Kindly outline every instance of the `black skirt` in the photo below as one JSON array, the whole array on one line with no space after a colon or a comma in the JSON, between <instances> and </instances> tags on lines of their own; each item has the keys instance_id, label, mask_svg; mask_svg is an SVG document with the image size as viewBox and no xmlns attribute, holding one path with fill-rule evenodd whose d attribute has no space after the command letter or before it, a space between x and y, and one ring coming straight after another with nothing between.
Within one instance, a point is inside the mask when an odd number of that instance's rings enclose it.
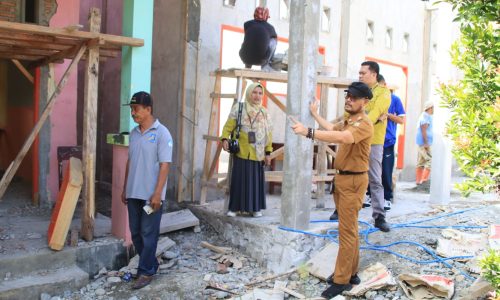
<instances>
[{"instance_id":1,"label":"black skirt","mask_svg":"<svg viewBox=\"0 0 500 300\"><path fill-rule=\"evenodd\" d=\"M255 212L266 209L265 190L265 179L263 162L261 161L245 160L234 156L233 163L230 192L229 210L235 212Z\"/></svg>"}]
</instances>

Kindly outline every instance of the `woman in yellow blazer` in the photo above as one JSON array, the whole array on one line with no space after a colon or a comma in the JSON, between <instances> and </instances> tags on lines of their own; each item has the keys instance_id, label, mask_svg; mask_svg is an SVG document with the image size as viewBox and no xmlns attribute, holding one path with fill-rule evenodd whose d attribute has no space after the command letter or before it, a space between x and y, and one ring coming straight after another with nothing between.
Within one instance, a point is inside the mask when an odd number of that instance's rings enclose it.
<instances>
[{"instance_id":1,"label":"woman in yellow blazer","mask_svg":"<svg viewBox=\"0 0 500 300\"><path fill-rule=\"evenodd\" d=\"M266 208L265 192L264 187L265 182L264 169L264 164L269 166L271 161L270 156L272 149L272 132L271 122L266 109L262 105L262 99L264 92L264 87L259 83L253 83L246 90L241 116L241 122L240 135L238 140L240 151L234 155L233 160L229 206L227 215L231 217L235 217L237 212L246 212L251 214L255 217L262 217L262 210ZM223 149L228 152L229 146L228 140L233 130L236 130L238 114L238 102L232 108L231 112L224 126L221 138Z\"/></svg>"}]
</instances>

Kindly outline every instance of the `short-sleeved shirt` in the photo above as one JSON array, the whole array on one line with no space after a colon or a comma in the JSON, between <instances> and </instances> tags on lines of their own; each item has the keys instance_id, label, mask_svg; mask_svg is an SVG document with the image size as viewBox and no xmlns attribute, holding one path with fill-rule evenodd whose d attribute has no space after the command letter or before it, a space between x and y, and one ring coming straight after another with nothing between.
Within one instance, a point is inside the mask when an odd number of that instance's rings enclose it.
<instances>
[{"instance_id":1,"label":"short-sleeved shirt","mask_svg":"<svg viewBox=\"0 0 500 300\"><path fill-rule=\"evenodd\" d=\"M171 135L168 129L156 119L152 126L148 129L141 133L139 126L137 126L130 132L129 145L129 166L126 191L126 198L132 198L145 200L149 200L154 192L158 179L160 167L160 163L172 163L173 141ZM165 200L166 186L166 182L161 195L161 200Z\"/></svg>"},{"instance_id":2,"label":"short-sleeved shirt","mask_svg":"<svg viewBox=\"0 0 500 300\"><path fill-rule=\"evenodd\" d=\"M391 103L391 98L389 89L376 83L371 89L374 97L370 100L365 109L369 119L373 122L374 126L374 132L372 140L372 145L383 145L385 140L386 128L387 124L387 120L383 121L378 121L379 117L383 114L388 112L389 107Z\"/></svg>"},{"instance_id":3,"label":"short-sleeved shirt","mask_svg":"<svg viewBox=\"0 0 500 300\"><path fill-rule=\"evenodd\" d=\"M384 147L392 146L396 143L396 139L397 123L391 120L387 119L387 125L385 138ZM393 114L399 117L405 116L405 111L402 103L399 97L394 94L391 94L391 104L388 111L389 114Z\"/></svg>"},{"instance_id":4,"label":"short-sleeved shirt","mask_svg":"<svg viewBox=\"0 0 500 300\"><path fill-rule=\"evenodd\" d=\"M349 130L352 134L355 142L351 144L340 144L335 160L334 167L336 170L355 172L366 172L369 168L369 157L371 145L371 141L374 131L373 124L366 114L362 113L349 116L344 121L342 130Z\"/></svg>"},{"instance_id":5,"label":"short-sleeved shirt","mask_svg":"<svg viewBox=\"0 0 500 300\"><path fill-rule=\"evenodd\" d=\"M417 130L416 141L417 145L422 146L424 145L424 142L422 134L421 126L427 124L429 125L426 131L427 135L428 145L432 145L433 139L433 125L432 127L433 120L432 115L431 115L424 111L419 118L419 120L417 126Z\"/></svg>"}]
</instances>

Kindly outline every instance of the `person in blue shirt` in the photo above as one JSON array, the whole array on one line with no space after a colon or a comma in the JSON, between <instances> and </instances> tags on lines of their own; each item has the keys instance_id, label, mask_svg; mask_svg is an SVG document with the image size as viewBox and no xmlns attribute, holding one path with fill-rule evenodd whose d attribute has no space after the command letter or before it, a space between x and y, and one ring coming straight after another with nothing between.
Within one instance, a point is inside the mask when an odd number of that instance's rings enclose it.
<instances>
[{"instance_id":1,"label":"person in blue shirt","mask_svg":"<svg viewBox=\"0 0 500 300\"><path fill-rule=\"evenodd\" d=\"M421 115L418 122L417 127L416 143L419 147L416 174L416 184L419 185L429 180L430 173L431 167L431 147L433 140L433 111L434 105L432 101L427 101L424 105L424 111Z\"/></svg>"},{"instance_id":2,"label":"person in blue shirt","mask_svg":"<svg viewBox=\"0 0 500 300\"><path fill-rule=\"evenodd\" d=\"M400 98L394 94L393 90L391 90L391 103L387 114L384 114L378 119L382 121L387 119L387 125L385 138L383 151L382 170L382 182L384 189L384 197L385 201L384 208L386 210L390 210L393 197L393 191L392 187L393 185L392 178L395 160L395 155L394 148L396 141L397 124L403 124L405 120L405 111ZM380 85L386 86L386 82L383 76L379 74L377 80Z\"/></svg>"},{"instance_id":3,"label":"person in blue shirt","mask_svg":"<svg viewBox=\"0 0 500 300\"><path fill-rule=\"evenodd\" d=\"M133 285L132 289L139 289L149 285L158 269L159 265L156 255L157 246L159 235L163 204L166 195L167 181L170 165L172 161L173 143L172 137L168 129L153 116L153 100L149 93L142 91L134 94L129 103L132 118L138 125L131 130L129 137L128 159L126 167L124 187L121 200L127 206L130 232L132 241L136 252L139 256L139 262L137 270L137 279Z\"/></svg>"}]
</instances>

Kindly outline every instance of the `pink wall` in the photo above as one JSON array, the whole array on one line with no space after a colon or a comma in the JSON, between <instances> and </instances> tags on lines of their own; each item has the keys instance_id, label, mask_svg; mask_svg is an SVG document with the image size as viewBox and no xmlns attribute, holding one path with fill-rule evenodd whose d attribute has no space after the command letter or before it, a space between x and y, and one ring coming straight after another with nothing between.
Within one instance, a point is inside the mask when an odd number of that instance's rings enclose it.
<instances>
[{"instance_id":1,"label":"pink wall","mask_svg":"<svg viewBox=\"0 0 500 300\"><path fill-rule=\"evenodd\" d=\"M76 145L77 141L76 126L77 94L77 81L78 79L76 69L69 77L66 85L63 89L57 100L50 119L51 126L49 162L50 160L48 183L48 188L50 192L50 200L55 201L58 190L58 177L57 146L71 146ZM57 11L50 21L50 27L57 27L59 28L75 24L79 24L79 14L80 0L66 0L62 1L57 1L58 6ZM56 85L59 81L71 61L67 60L62 64L56 64L55 69Z\"/></svg>"}]
</instances>

